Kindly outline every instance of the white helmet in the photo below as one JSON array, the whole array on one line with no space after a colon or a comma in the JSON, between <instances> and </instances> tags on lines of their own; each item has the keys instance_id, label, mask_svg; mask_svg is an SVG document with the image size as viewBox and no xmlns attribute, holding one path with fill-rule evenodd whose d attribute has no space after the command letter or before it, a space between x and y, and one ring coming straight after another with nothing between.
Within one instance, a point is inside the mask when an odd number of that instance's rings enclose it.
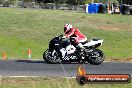
<instances>
[{"instance_id":1,"label":"white helmet","mask_svg":"<svg viewBox=\"0 0 132 88\"><path fill-rule=\"evenodd\" d=\"M65 24L64 27L64 31L65 33L69 31L72 27L72 25L70 24Z\"/></svg>"}]
</instances>

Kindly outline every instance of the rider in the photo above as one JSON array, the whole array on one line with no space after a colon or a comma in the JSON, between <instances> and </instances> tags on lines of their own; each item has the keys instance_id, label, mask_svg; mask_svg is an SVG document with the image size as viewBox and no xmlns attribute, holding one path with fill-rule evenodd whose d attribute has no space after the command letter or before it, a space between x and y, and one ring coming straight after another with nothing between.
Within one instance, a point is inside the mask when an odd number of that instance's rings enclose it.
<instances>
[{"instance_id":1,"label":"rider","mask_svg":"<svg viewBox=\"0 0 132 88\"><path fill-rule=\"evenodd\" d=\"M65 36L66 38L71 37L72 39L73 41L74 39L73 46L74 44L77 49L77 46L79 50L82 51L84 50L84 48L81 42L86 42L87 40L87 39L84 34L83 34L78 30L80 29L75 28L70 24L65 24L64 26L64 30ZM63 47L62 49L60 49L61 54L62 52L62 58L64 58L66 51L64 51Z\"/></svg>"}]
</instances>

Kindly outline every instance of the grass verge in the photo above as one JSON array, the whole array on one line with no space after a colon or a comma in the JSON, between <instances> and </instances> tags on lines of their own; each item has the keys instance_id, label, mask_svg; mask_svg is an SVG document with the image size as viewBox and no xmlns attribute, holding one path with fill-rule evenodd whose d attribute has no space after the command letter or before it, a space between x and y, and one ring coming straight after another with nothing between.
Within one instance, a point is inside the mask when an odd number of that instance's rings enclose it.
<instances>
[{"instance_id":1,"label":"grass verge","mask_svg":"<svg viewBox=\"0 0 132 88\"><path fill-rule=\"evenodd\" d=\"M90 15L92 14L80 13L75 11L71 11L51 10L29 9L11 8L0 8L0 53L5 52L7 53L7 56L10 60L11 58L16 59L20 58L21 59L28 58L27 52L28 48L31 48L32 52L32 58L42 58L42 55L44 51L48 48L48 42L55 36L63 33L63 25L66 23L71 23L86 35L88 39L95 38L100 38L104 39L103 47L102 45L100 48L104 52L107 59L105 60L112 60L116 58L120 60L130 60L131 62L132 52L132 26L131 28L132 20L132 16L126 15L118 15L100 14L96 14Z\"/></svg>"},{"instance_id":2,"label":"grass verge","mask_svg":"<svg viewBox=\"0 0 132 88\"><path fill-rule=\"evenodd\" d=\"M87 84L83 85L83 86L78 84L76 81L76 79L72 79L60 78L42 78L44 77L38 78L34 78L36 77L30 78L31 77L27 78L14 78L2 77L1 79L0 88L131 88L132 84L132 83L124 84Z\"/></svg>"}]
</instances>

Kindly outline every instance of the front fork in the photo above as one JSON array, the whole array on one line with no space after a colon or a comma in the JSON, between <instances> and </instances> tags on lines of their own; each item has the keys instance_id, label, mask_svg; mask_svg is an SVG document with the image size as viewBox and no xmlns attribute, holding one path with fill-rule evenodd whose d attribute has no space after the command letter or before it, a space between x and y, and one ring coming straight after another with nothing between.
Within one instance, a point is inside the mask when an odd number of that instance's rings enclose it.
<instances>
[{"instance_id":1,"label":"front fork","mask_svg":"<svg viewBox=\"0 0 132 88\"><path fill-rule=\"evenodd\" d=\"M53 57L56 51L54 50L53 50L52 55Z\"/></svg>"}]
</instances>

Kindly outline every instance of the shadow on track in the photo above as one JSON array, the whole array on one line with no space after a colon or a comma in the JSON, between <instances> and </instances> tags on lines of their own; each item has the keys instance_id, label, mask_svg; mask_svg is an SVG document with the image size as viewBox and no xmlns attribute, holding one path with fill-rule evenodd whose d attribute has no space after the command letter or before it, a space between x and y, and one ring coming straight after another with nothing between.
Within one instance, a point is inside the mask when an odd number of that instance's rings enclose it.
<instances>
[{"instance_id":1,"label":"shadow on track","mask_svg":"<svg viewBox=\"0 0 132 88\"><path fill-rule=\"evenodd\" d=\"M47 63L45 61L39 60L17 60L13 62L18 62L31 63Z\"/></svg>"},{"instance_id":2,"label":"shadow on track","mask_svg":"<svg viewBox=\"0 0 132 88\"><path fill-rule=\"evenodd\" d=\"M13 62L17 62L30 63L39 63L50 64L46 62L41 60L16 60ZM56 63L59 64L82 64L82 63L74 62L64 62L60 63ZM89 64L87 63L83 63L84 64Z\"/></svg>"}]
</instances>

